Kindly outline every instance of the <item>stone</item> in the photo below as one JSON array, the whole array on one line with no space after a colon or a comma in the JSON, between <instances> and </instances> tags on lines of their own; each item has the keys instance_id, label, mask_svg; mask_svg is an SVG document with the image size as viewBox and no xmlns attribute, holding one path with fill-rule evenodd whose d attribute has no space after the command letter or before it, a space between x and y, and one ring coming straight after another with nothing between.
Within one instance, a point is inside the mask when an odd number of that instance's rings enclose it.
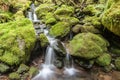
<instances>
[{"instance_id":1,"label":"stone","mask_svg":"<svg viewBox=\"0 0 120 80\"><path fill-rule=\"evenodd\" d=\"M12 80L20 80L20 74L19 74L15 72L9 74L9 79Z\"/></svg>"},{"instance_id":2,"label":"stone","mask_svg":"<svg viewBox=\"0 0 120 80\"><path fill-rule=\"evenodd\" d=\"M20 73L28 72L29 68L29 67L24 64L21 64L18 69L17 72L17 73L22 74Z\"/></svg>"},{"instance_id":3,"label":"stone","mask_svg":"<svg viewBox=\"0 0 120 80\"><path fill-rule=\"evenodd\" d=\"M116 58L115 63L115 67L116 65L117 70L120 70L120 57Z\"/></svg>"},{"instance_id":4,"label":"stone","mask_svg":"<svg viewBox=\"0 0 120 80\"><path fill-rule=\"evenodd\" d=\"M112 59L110 54L106 53L103 53L103 55L99 56L96 61L96 63L100 65L101 66L106 66L110 65Z\"/></svg>"},{"instance_id":5,"label":"stone","mask_svg":"<svg viewBox=\"0 0 120 80\"><path fill-rule=\"evenodd\" d=\"M91 33L82 33L78 34L72 39L68 45L68 48L71 55L73 56L82 57L80 58L90 59L95 58L99 56L105 51L107 51L107 47L109 46L109 43L102 37L98 35Z\"/></svg>"},{"instance_id":6,"label":"stone","mask_svg":"<svg viewBox=\"0 0 120 80\"><path fill-rule=\"evenodd\" d=\"M61 37L59 38L64 37L70 32L70 27L68 23L66 22L59 22L55 24L56 25L51 26L50 31L50 35L52 35L54 37Z\"/></svg>"},{"instance_id":7,"label":"stone","mask_svg":"<svg viewBox=\"0 0 120 80\"><path fill-rule=\"evenodd\" d=\"M4 73L8 71L10 68L9 66L4 64L5 63L0 63L0 73Z\"/></svg>"},{"instance_id":8,"label":"stone","mask_svg":"<svg viewBox=\"0 0 120 80\"><path fill-rule=\"evenodd\" d=\"M6 23L0 24L0 30L1 30L0 34L1 38L0 36L0 42L1 48L0 50L5 50L2 53L1 57L0 55L0 61L7 64L8 65L12 66L13 65L19 65L20 63L24 63L28 61L31 54L31 52L34 47L34 46L36 39L35 33L32 22L29 20L25 18L21 19L23 20L19 20Z\"/></svg>"},{"instance_id":9,"label":"stone","mask_svg":"<svg viewBox=\"0 0 120 80\"><path fill-rule=\"evenodd\" d=\"M29 72L28 71L30 78L34 77L38 72L39 74L39 70L35 67L30 67Z\"/></svg>"}]
</instances>

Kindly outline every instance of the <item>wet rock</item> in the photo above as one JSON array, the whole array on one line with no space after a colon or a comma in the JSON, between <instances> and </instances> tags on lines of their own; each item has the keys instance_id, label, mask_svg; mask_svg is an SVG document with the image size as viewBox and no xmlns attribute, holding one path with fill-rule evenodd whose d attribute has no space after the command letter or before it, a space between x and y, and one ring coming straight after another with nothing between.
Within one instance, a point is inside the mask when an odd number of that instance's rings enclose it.
<instances>
[{"instance_id":1,"label":"wet rock","mask_svg":"<svg viewBox=\"0 0 120 80\"><path fill-rule=\"evenodd\" d=\"M20 80L20 75L18 73L14 72L9 74L9 79L12 80Z\"/></svg>"},{"instance_id":2,"label":"wet rock","mask_svg":"<svg viewBox=\"0 0 120 80\"><path fill-rule=\"evenodd\" d=\"M119 70L120 70L120 57L118 57L117 59L116 57L115 64L116 68Z\"/></svg>"},{"instance_id":3,"label":"wet rock","mask_svg":"<svg viewBox=\"0 0 120 80\"><path fill-rule=\"evenodd\" d=\"M19 65L22 61L23 63L28 61L30 56L31 50L33 49L36 39L35 32L33 27L32 22L25 18L24 19L11 22L2 24L0 24L0 31L1 29L0 36L1 36L0 39L0 44L2 48L0 50L3 50L2 55L0 57L0 61L7 64L12 66L13 65Z\"/></svg>"},{"instance_id":4,"label":"wet rock","mask_svg":"<svg viewBox=\"0 0 120 80\"><path fill-rule=\"evenodd\" d=\"M111 57L110 54L105 53L104 52L102 56L101 54L101 56L97 58L96 63L100 65L101 66L106 66L110 65L111 61Z\"/></svg>"},{"instance_id":5,"label":"wet rock","mask_svg":"<svg viewBox=\"0 0 120 80\"><path fill-rule=\"evenodd\" d=\"M84 58L86 59L90 59L95 58L99 56L105 51L107 51L107 46L109 46L108 42L103 38L101 36L91 33L81 33L77 35L73 38L73 41L72 39L68 45L69 50L71 55Z\"/></svg>"},{"instance_id":6,"label":"wet rock","mask_svg":"<svg viewBox=\"0 0 120 80\"><path fill-rule=\"evenodd\" d=\"M109 9L105 10L105 14L104 12L102 19L102 23L104 26L105 27L112 32L117 35L120 36L120 19L119 21L120 14L120 9L119 11L120 5L120 1L119 0L115 1L117 0L108 0L108 4L107 2L108 6L107 4L108 8Z\"/></svg>"},{"instance_id":7,"label":"wet rock","mask_svg":"<svg viewBox=\"0 0 120 80\"><path fill-rule=\"evenodd\" d=\"M18 73L20 74L23 73L27 72L29 69L29 67L24 64L21 64L18 69L17 72Z\"/></svg>"},{"instance_id":8,"label":"wet rock","mask_svg":"<svg viewBox=\"0 0 120 80\"><path fill-rule=\"evenodd\" d=\"M50 35L54 36L55 37L63 37L67 35L70 31L70 27L68 23L66 22L58 22L58 23L52 26L50 30Z\"/></svg>"},{"instance_id":9,"label":"wet rock","mask_svg":"<svg viewBox=\"0 0 120 80\"><path fill-rule=\"evenodd\" d=\"M0 73L4 73L8 71L10 67L9 66L2 63L0 63Z\"/></svg>"},{"instance_id":10,"label":"wet rock","mask_svg":"<svg viewBox=\"0 0 120 80\"><path fill-rule=\"evenodd\" d=\"M58 59L55 61L54 60L54 64L57 68L62 69L63 67L63 61Z\"/></svg>"},{"instance_id":11,"label":"wet rock","mask_svg":"<svg viewBox=\"0 0 120 80\"><path fill-rule=\"evenodd\" d=\"M41 47L46 47L49 43L49 42L46 36L42 33L41 33L39 37Z\"/></svg>"},{"instance_id":12,"label":"wet rock","mask_svg":"<svg viewBox=\"0 0 120 80\"><path fill-rule=\"evenodd\" d=\"M52 46L54 50L58 53L60 53L57 55L59 55L63 56L61 55L66 54L66 52L65 48L61 42L62 41L57 40L57 42L56 40Z\"/></svg>"}]
</instances>

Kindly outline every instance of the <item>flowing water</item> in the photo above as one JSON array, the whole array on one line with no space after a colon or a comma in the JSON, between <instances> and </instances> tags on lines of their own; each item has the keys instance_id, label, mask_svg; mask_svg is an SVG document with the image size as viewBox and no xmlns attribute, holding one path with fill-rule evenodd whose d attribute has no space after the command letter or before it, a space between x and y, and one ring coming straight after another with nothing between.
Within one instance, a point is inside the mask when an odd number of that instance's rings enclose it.
<instances>
[{"instance_id":1,"label":"flowing water","mask_svg":"<svg viewBox=\"0 0 120 80\"><path fill-rule=\"evenodd\" d=\"M45 34L49 42L49 44L46 50L45 56L45 60L44 64L42 64L38 67L40 67L39 74L38 74L31 80L80 80L80 77L77 76L79 72L78 70L74 68L74 64L72 58L69 53L67 49L66 50L66 56L64 64L64 66L65 64L64 69L60 70L55 67L54 64L55 59L56 61L55 57L55 55L56 57L55 52L52 46L52 45L57 42L57 38L56 40L55 38L50 36L49 34L49 30L45 28L47 27L46 26L45 24L41 24L40 22L40 19L39 21L35 12L35 7L33 3L31 6L31 13L29 10L28 14L28 18L34 22L35 23L40 23L39 25L34 25L35 28L36 26L35 31L40 31ZM64 45L63 43L64 48L66 48ZM72 38L71 34L70 37L71 38ZM39 32L38 36L40 34ZM37 35L37 32L36 33Z\"/></svg>"}]
</instances>

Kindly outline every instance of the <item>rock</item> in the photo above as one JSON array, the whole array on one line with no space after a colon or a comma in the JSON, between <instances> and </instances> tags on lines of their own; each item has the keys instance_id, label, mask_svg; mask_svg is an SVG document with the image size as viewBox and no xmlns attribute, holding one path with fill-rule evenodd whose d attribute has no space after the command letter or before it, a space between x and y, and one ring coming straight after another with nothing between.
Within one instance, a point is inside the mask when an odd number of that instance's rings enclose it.
<instances>
[{"instance_id":1,"label":"rock","mask_svg":"<svg viewBox=\"0 0 120 80\"><path fill-rule=\"evenodd\" d=\"M61 42L60 40L56 40L52 46L53 49L58 53L59 53L59 55L66 54L66 52L65 48ZM62 54L60 54L60 53L61 53Z\"/></svg>"},{"instance_id":2,"label":"rock","mask_svg":"<svg viewBox=\"0 0 120 80\"><path fill-rule=\"evenodd\" d=\"M81 29L82 25L78 24L76 25L72 28L72 31L75 33L79 33L80 31L80 27Z\"/></svg>"},{"instance_id":3,"label":"rock","mask_svg":"<svg viewBox=\"0 0 120 80\"><path fill-rule=\"evenodd\" d=\"M55 24L55 26L54 24L50 30L50 35L54 36L55 37L63 37L67 35L70 31L70 27L68 23L66 22L59 22Z\"/></svg>"},{"instance_id":4,"label":"rock","mask_svg":"<svg viewBox=\"0 0 120 80\"><path fill-rule=\"evenodd\" d=\"M34 67L30 67L29 72L29 74L30 78L34 77L38 72L39 74L39 70L38 69Z\"/></svg>"},{"instance_id":5,"label":"rock","mask_svg":"<svg viewBox=\"0 0 120 80\"><path fill-rule=\"evenodd\" d=\"M111 47L110 50L111 53L112 51L112 54L119 56L120 56L120 48L115 47Z\"/></svg>"},{"instance_id":6,"label":"rock","mask_svg":"<svg viewBox=\"0 0 120 80\"><path fill-rule=\"evenodd\" d=\"M29 69L29 67L24 64L21 64L18 69L17 72L17 73L21 74L28 71Z\"/></svg>"},{"instance_id":7,"label":"rock","mask_svg":"<svg viewBox=\"0 0 120 80\"><path fill-rule=\"evenodd\" d=\"M20 80L20 75L18 73L14 72L9 74L9 79L12 80Z\"/></svg>"},{"instance_id":8,"label":"rock","mask_svg":"<svg viewBox=\"0 0 120 80\"><path fill-rule=\"evenodd\" d=\"M29 59L31 51L34 47L34 46L36 39L35 32L33 27L32 22L27 19L23 18L25 19L15 21L2 24L0 24L0 31L1 29L0 36L1 36L0 39L0 44L1 46L0 51L3 50L2 55L0 57L0 61L7 64L8 65L12 66L13 65L19 65L21 63L27 62Z\"/></svg>"},{"instance_id":9,"label":"rock","mask_svg":"<svg viewBox=\"0 0 120 80\"><path fill-rule=\"evenodd\" d=\"M49 42L45 34L41 33L39 37L40 41L41 48L42 47L46 47L49 43Z\"/></svg>"},{"instance_id":10,"label":"rock","mask_svg":"<svg viewBox=\"0 0 120 80\"><path fill-rule=\"evenodd\" d=\"M40 5L36 8L36 13L39 19L42 18L43 19L46 15L47 13L52 12L55 10L55 5L50 3L48 4L49 3L45 3Z\"/></svg>"},{"instance_id":11,"label":"rock","mask_svg":"<svg viewBox=\"0 0 120 80\"><path fill-rule=\"evenodd\" d=\"M107 51L107 46L109 46L109 44L105 39L98 35L91 33L81 33L77 35L70 41L70 43L68 45L69 51L71 55L84 58L86 59L90 59L95 58L99 56L105 51Z\"/></svg>"},{"instance_id":12,"label":"rock","mask_svg":"<svg viewBox=\"0 0 120 80\"><path fill-rule=\"evenodd\" d=\"M69 16L73 15L74 11L74 7L65 5L63 5L59 8L57 8L57 10L53 13L56 15L58 15L61 16L59 15L63 16L61 15L66 16L64 15Z\"/></svg>"},{"instance_id":13,"label":"rock","mask_svg":"<svg viewBox=\"0 0 120 80\"><path fill-rule=\"evenodd\" d=\"M120 1L118 0L117 1L117 2L113 0L108 0L109 6L110 7L106 10L105 11L103 14L102 19L102 23L104 26L105 27L112 32L117 35L120 36L120 19L119 21L120 13L120 9L119 11L120 5ZM111 1L111 5L110 3Z\"/></svg>"},{"instance_id":14,"label":"rock","mask_svg":"<svg viewBox=\"0 0 120 80\"><path fill-rule=\"evenodd\" d=\"M45 17L45 23L48 24L55 24L57 21L53 14L54 13L47 13Z\"/></svg>"},{"instance_id":15,"label":"rock","mask_svg":"<svg viewBox=\"0 0 120 80\"><path fill-rule=\"evenodd\" d=\"M81 28L80 26L80 31L83 32L88 32L95 33L99 33L101 32L92 25L88 24L84 24Z\"/></svg>"},{"instance_id":16,"label":"rock","mask_svg":"<svg viewBox=\"0 0 120 80\"><path fill-rule=\"evenodd\" d=\"M116 57L115 64L116 68L119 70L120 70L120 57L118 57L117 59Z\"/></svg>"},{"instance_id":17,"label":"rock","mask_svg":"<svg viewBox=\"0 0 120 80\"><path fill-rule=\"evenodd\" d=\"M12 16L12 13L2 12L0 14L0 23L8 22L12 20L13 19L9 16Z\"/></svg>"},{"instance_id":18,"label":"rock","mask_svg":"<svg viewBox=\"0 0 120 80\"><path fill-rule=\"evenodd\" d=\"M100 65L101 66L106 66L110 65L111 61L111 57L110 54L104 53L99 57L97 58L96 63Z\"/></svg>"},{"instance_id":19,"label":"rock","mask_svg":"<svg viewBox=\"0 0 120 80\"><path fill-rule=\"evenodd\" d=\"M62 69L64 64L63 64L62 60L57 59L54 63L54 64L57 68Z\"/></svg>"},{"instance_id":20,"label":"rock","mask_svg":"<svg viewBox=\"0 0 120 80\"><path fill-rule=\"evenodd\" d=\"M2 63L0 63L0 73L4 73L8 71L9 70L9 66L6 65Z\"/></svg>"}]
</instances>

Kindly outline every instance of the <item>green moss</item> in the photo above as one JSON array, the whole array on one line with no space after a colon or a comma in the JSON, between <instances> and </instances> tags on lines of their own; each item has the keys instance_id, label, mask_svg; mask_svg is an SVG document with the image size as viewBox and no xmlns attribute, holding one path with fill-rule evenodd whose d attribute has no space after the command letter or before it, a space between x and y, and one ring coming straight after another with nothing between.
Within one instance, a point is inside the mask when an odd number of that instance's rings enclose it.
<instances>
[{"instance_id":1,"label":"green moss","mask_svg":"<svg viewBox=\"0 0 120 80\"><path fill-rule=\"evenodd\" d=\"M55 24L57 21L54 16L53 13L47 13L45 17L45 23L48 24Z\"/></svg>"},{"instance_id":2,"label":"green moss","mask_svg":"<svg viewBox=\"0 0 120 80\"><path fill-rule=\"evenodd\" d=\"M115 64L116 68L119 70L120 70L120 57L118 57L117 59L116 57Z\"/></svg>"},{"instance_id":3,"label":"green moss","mask_svg":"<svg viewBox=\"0 0 120 80\"><path fill-rule=\"evenodd\" d=\"M55 9L55 5L53 4L49 4L45 3L45 4L38 5L40 6L36 8L36 11L38 18L42 18L49 12L53 12Z\"/></svg>"},{"instance_id":4,"label":"green moss","mask_svg":"<svg viewBox=\"0 0 120 80\"><path fill-rule=\"evenodd\" d=\"M28 71L29 69L29 67L24 64L21 64L18 69L17 72L18 73L20 74Z\"/></svg>"},{"instance_id":5,"label":"green moss","mask_svg":"<svg viewBox=\"0 0 120 80\"><path fill-rule=\"evenodd\" d=\"M108 54L104 53L104 54L97 58L96 63L100 65L101 66L106 66L110 65L111 61L111 57L110 54Z\"/></svg>"},{"instance_id":6,"label":"green moss","mask_svg":"<svg viewBox=\"0 0 120 80\"><path fill-rule=\"evenodd\" d=\"M14 72L9 74L9 79L12 80L20 80L20 75L18 73Z\"/></svg>"},{"instance_id":7,"label":"green moss","mask_svg":"<svg viewBox=\"0 0 120 80\"><path fill-rule=\"evenodd\" d=\"M6 65L2 63L0 63L0 73L4 73L8 71L9 70L9 66Z\"/></svg>"},{"instance_id":8,"label":"green moss","mask_svg":"<svg viewBox=\"0 0 120 80\"><path fill-rule=\"evenodd\" d=\"M119 11L120 5L120 1L118 1L118 2L114 4L114 2L111 7L104 12L102 19L102 23L104 26L105 27L112 32L117 35L120 36L120 20L119 22L120 14L120 9Z\"/></svg>"},{"instance_id":9,"label":"green moss","mask_svg":"<svg viewBox=\"0 0 120 80\"><path fill-rule=\"evenodd\" d=\"M91 15L95 15L97 11L96 10L94 5L89 5L83 9L83 12L86 14Z\"/></svg>"},{"instance_id":10,"label":"green moss","mask_svg":"<svg viewBox=\"0 0 120 80\"><path fill-rule=\"evenodd\" d=\"M40 39L40 43L41 47L46 47L49 43L48 39L47 38L44 34L40 34L39 39Z\"/></svg>"},{"instance_id":11,"label":"green moss","mask_svg":"<svg viewBox=\"0 0 120 80\"><path fill-rule=\"evenodd\" d=\"M0 61L1 61L9 65L17 65L21 63L21 62L25 62L28 61L32 48L33 49L35 42L36 38L34 30L32 23L32 22L27 19L24 18L24 19L19 20L15 21L2 24L0 24L0 31L1 29L0 36L1 36L0 39L1 50L3 50L3 52L1 56L0 57Z\"/></svg>"},{"instance_id":12,"label":"green moss","mask_svg":"<svg viewBox=\"0 0 120 80\"><path fill-rule=\"evenodd\" d=\"M29 73L30 77L34 77L37 73L39 73L38 69L34 67L30 67Z\"/></svg>"},{"instance_id":13,"label":"green moss","mask_svg":"<svg viewBox=\"0 0 120 80\"><path fill-rule=\"evenodd\" d=\"M105 51L106 51L106 49L108 45L108 44L105 39L104 39L98 35L96 35L92 33L82 33L77 35L72 39L74 40L71 40L68 46L69 48L69 52L70 50L71 55L85 58L86 59L90 59L95 58L99 56Z\"/></svg>"},{"instance_id":14,"label":"green moss","mask_svg":"<svg viewBox=\"0 0 120 80\"><path fill-rule=\"evenodd\" d=\"M66 36L69 32L70 31L70 27L68 23L64 22L58 22L57 24L53 25L51 29L50 30L50 35L54 36L55 37L62 37Z\"/></svg>"},{"instance_id":15,"label":"green moss","mask_svg":"<svg viewBox=\"0 0 120 80\"><path fill-rule=\"evenodd\" d=\"M62 15L71 16L74 12L74 7L65 5L63 5L59 8L57 8L57 10L53 13L56 15Z\"/></svg>"},{"instance_id":16,"label":"green moss","mask_svg":"<svg viewBox=\"0 0 120 80\"><path fill-rule=\"evenodd\" d=\"M81 29L82 25L78 24L76 25L72 28L72 31L75 33L79 33L80 31L80 27Z\"/></svg>"}]
</instances>

